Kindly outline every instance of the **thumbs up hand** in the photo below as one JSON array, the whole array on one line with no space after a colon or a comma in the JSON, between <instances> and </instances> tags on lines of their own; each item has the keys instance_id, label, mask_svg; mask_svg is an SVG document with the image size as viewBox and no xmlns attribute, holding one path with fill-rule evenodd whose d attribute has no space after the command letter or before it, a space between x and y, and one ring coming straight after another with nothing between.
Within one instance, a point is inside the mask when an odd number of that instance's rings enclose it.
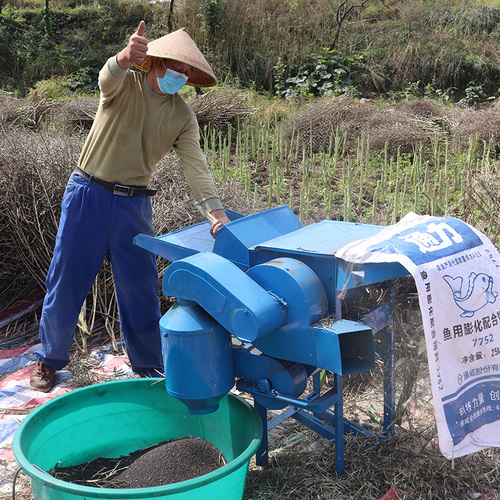
<instances>
[{"instance_id":1,"label":"thumbs up hand","mask_svg":"<svg viewBox=\"0 0 500 500\"><path fill-rule=\"evenodd\" d=\"M137 30L129 39L127 47L120 52L117 57L117 61L120 66L125 69L132 63L142 63L146 56L148 48L148 41L143 35L145 31L146 25L144 21L141 21Z\"/></svg>"}]
</instances>

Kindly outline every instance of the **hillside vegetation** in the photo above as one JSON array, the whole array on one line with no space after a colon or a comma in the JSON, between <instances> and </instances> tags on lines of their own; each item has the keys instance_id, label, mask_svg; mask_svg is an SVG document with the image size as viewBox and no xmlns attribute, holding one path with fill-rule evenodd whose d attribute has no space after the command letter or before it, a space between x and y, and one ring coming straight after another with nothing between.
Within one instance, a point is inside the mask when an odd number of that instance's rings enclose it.
<instances>
[{"instance_id":1,"label":"hillside vegetation","mask_svg":"<svg viewBox=\"0 0 500 500\"><path fill-rule=\"evenodd\" d=\"M174 0L171 12L169 3L140 2L131 0L102 0L89 2L76 0L3 0L0 21L0 88L24 95L29 87L33 88L42 80L55 79L64 82L68 91L87 91L95 89L96 73L105 60L123 46L142 18L147 22L147 35L151 40L184 25L206 54L221 81L272 93L279 90L283 95L300 94L342 93L346 91L358 96L394 92L417 91L423 93L429 86L451 99L483 100L497 94L500 80L500 5L498 1L370 0L366 1L314 0L256 0L249 2L234 0Z\"/></svg>"}]
</instances>

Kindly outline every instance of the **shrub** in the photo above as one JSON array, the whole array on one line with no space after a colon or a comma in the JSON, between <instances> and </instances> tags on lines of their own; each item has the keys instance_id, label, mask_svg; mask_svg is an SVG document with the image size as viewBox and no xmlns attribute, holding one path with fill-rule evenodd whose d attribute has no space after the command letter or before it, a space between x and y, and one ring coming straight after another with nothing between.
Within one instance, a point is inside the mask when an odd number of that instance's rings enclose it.
<instances>
[{"instance_id":1,"label":"shrub","mask_svg":"<svg viewBox=\"0 0 500 500\"><path fill-rule=\"evenodd\" d=\"M346 93L355 96L358 92L353 85L353 82L349 76L351 64L362 59L362 56L348 55L339 55L333 50L326 48L322 48L319 54L310 56L309 61L298 65L290 71L294 76L287 78L285 82L278 82L275 87L278 94L286 98L290 98L298 95L313 96L317 96L340 95Z\"/></svg>"}]
</instances>

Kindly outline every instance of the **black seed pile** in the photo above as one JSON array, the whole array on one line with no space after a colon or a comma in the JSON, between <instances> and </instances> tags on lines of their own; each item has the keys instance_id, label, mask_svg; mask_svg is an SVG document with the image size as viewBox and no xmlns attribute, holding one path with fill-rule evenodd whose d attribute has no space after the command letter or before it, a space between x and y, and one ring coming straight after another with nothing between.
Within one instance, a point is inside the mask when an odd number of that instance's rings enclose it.
<instances>
[{"instance_id":1,"label":"black seed pile","mask_svg":"<svg viewBox=\"0 0 500 500\"><path fill-rule=\"evenodd\" d=\"M165 485L187 480L209 473L223 466L225 462L219 450L206 440L196 437L189 437L168 442L158 446L143 454L114 478L124 488L134 488L149 487Z\"/></svg>"},{"instance_id":2,"label":"black seed pile","mask_svg":"<svg viewBox=\"0 0 500 500\"><path fill-rule=\"evenodd\" d=\"M140 488L162 486L192 479L214 471L227 464L219 450L209 442L201 438L190 436L161 443L132 453L124 457L114 458L98 458L92 461L74 466L64 467L55 466L49 473L58 479L81 485L108 488Z\"/></svg>"}]
</instances>

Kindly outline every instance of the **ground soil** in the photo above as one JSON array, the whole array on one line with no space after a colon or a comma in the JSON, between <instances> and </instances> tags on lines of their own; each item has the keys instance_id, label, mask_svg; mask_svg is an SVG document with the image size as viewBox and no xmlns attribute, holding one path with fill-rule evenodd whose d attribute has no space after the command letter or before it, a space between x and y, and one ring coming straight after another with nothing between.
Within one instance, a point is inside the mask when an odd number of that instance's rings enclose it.
<instances>
[{"instance_id":1,"label":"ground soil","mask_svg":"<svg viewBox=\"0 0 500 500\"><path fill-rule=\"evenodd\" d=\"M50 472L53 476L64 481L87 486L93 486L109 488L137 488L154 487L171 484L195 478L213 471L221 467L226 463L220 451L210 443L202 438L190 436L158 444L132 453L124 457L114 458L97 458L92 461L74 466L64 467L55 466Z\"/></svg>"}]
</instances>

